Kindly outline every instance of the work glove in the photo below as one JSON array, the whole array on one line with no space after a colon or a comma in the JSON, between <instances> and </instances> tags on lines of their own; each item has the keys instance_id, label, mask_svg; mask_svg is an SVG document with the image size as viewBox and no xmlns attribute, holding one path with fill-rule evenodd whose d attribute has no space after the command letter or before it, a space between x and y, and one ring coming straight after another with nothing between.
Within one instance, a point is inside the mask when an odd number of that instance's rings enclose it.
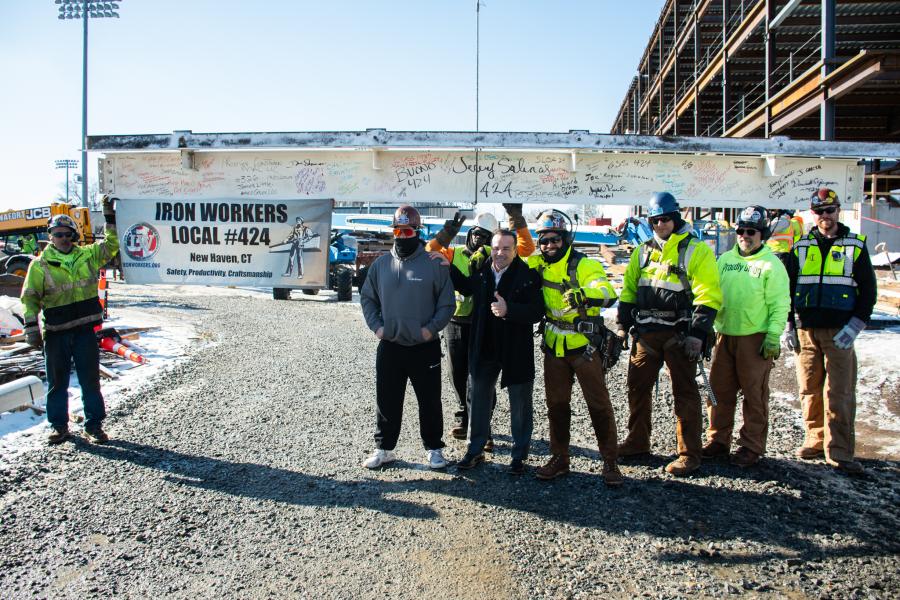
<instances>
[{"instance_id":1,"label":"work glove","mask_svg":"<svg viewBox=\"0 0 900 600\"><path fill-rule=\"evenodd\" d=\"M436 233L435 238L439 244L445 248L449 247L455 237L459 232L466 218L458 211L457 211L452 219L446 220L441 230Z\"/></svg>"},{"instance_id":2,"label":"work glove","mask_svg":"<svg viewBox=\"0 0 900 600\"><path fill-rule=\"evenodd\" d=\"M102 210L103 214L106 224L111 225L116 225L116 216L115 209L113 203L114 199L112 199L108 196L104 195L102 199Z\"/></svg>"},{"instance_id":3,"label":"work glove","mask_svg":"<svg viewBox=\"0 0 900 600\"><path fill-rule=\"evenodd\" d=\"M799 337L794 325L789 322L786 329L781 337L782 344L796 353L800 353L800 344Z\"/></svg>"},{"instance_id":4,"label":"work glove","mask_svg":"<svg viewBox=\"0 0 900 600\"><path fill-rule=\"evenodd\" d=\"M848 349L852 347L857 336L866 328L866 324L860 319L856 317L851 317L850 321L835 335L833 339L836 347L840 349Z\"/></svg>"},{"instance_id":5,"label":"work glove","mask_svg":"<svg viewBox=\"0 0 900 600\"><path fill-rule=\"evenodd\" d=\"M504 203L503 206L509 217L509 228L514 231L528 226L523 214L523 205L520 203Z\"/></svg>"},{"instance_id":6,"label":"work glove","mask_svg":"<svg viewBox=\"0 0 900 600\"><path fill-rule=\"evenodd\" d=\"M563 300L570 309L576 309L585 305L586 299L586 294L583 288L568 289L563 295Z\"/></svg>"},{"instance_id":7,"label":"work glove","mask_svg":"<svg viewBox=\"0 0 900 600\"><path fill-rule=\"evenodd\" d=\"M40 330L35 330L27 333L26 336L26 343L36 350L43 350L43 341L42 336Z\"/></svg>"},{"instance_id":8,"label":"work glove","mask_svg":"<svg viewBox=\"0 0 900 600\"><path fill-rule=\"evenodd\" d=\"M781 347L779 340L771 340L767 335L760 348L760 355L765 359L779 359Z\"/></svg>"},{"instance_id":9,"label":"work glove","mask_svg":"<svg viewBox=\"0 0 900 600\"><path fill-rule=\"evenodd\" d=\"M692 336L688 336L684 338L683 346L684 352L689 360L694 361L700 360L701 356L703 343L701 339Z\"/></svg>"},{"instance_id":10,"label":"work glove","mask_svg":"<svg viewBox=\"0 0 900 600\"><path fill-rule=\"evenodd\" d=\"M484 263L487 257L487 250L483 246L471 255L469 259L470 270L479 270Z\"/></svg>"}]
</instances>

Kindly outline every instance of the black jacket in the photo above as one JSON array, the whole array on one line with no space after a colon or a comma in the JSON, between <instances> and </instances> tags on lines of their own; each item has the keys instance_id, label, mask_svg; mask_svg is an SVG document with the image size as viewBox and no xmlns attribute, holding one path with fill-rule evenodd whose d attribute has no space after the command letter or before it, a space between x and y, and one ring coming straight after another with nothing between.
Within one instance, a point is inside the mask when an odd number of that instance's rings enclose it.
<instances>
[{"instance_id":1,"label":"black jacket","mask_svg":"<svg viewBox=\"0 0 900 600\"><path fill-rule=\"evenodd\" d=\"M473 296L473 308L469 344L469 374L477 374L480 361L490 359L495 360L501 364L502 373L500 381L501 387L528 382L535 378L533 325L539 321L544 313L544 307L541 276L517 256L503 274L496 290L491 258L487 260L480 270L474 271L466 278L455 266L450 269L454 288L460 293ZM501 319L493 315L489 306L495 301L495 290L507 302L507 316Z\"/></svg>"},{"instance_id":2,"label":"black jacket","mask_svg":"<svg viewBox=\"0 0 900 600\"><path fill-rule=\"evenodd\" d=\"M794 303L799 271L799 262L795 252L790 254L785 265L790 279L791 309L790 319L792 319L796 309L796 327L805 329L814 328L840 328L847 324L851 317L857 317L868 325L877 297L877 281L867 246L862 248L858 259L854 262L852 276L856 283L858 292L853 311L832 310L824 310L817 308L795 308ZM816 238L822 256L826 256L835 240L850 233L849 227L839 222L836 238L825 238L814 226L810 233Z\"/></svg>"}]
</instances>

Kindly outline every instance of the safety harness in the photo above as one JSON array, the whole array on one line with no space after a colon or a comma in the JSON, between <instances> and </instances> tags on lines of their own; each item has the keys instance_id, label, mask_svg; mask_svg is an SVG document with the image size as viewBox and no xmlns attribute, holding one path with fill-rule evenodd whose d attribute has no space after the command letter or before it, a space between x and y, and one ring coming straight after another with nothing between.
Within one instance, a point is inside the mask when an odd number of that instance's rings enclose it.
<instances>
[{"instance_id":1,"label":"safety harness","mask_svg":"<svg viewBox=\"0 0 900 600\"><path fill-rule=\"evenodd\" d=\"M655 262L651 260L653 249L649 242L642 245L639 260L641 272L648 267L652 267L664 277L671 274L676 276L680 282L677 286L664 279L649 279L641 278L639 285L667 289L674 292L684 294L688 306L692 306L694 297L691 285L687 275L687 267L693 253L691 242L694 236L690 234L679 241L677 265L661 262ZM685 321L690 322L693 312L691 308L679 310L635 309L635 321L640 324L654 323L668 325L672 325ZM662 254L662 248L656 247Z\"/></svg>"},{"instance_id":2,"label":"safety harness","mask_svg":"<svg viewBox=\"0 0 900 600\"><path fill-rule=\"evenodd\" d=\"M584 352L577 357L573 366L577 367L584 362L590 361L598 350L604 358L604 367L608 369L615 364L622 350L623 342L617 335L606 327L602 315L590 316L586 313L588 308L604 308L607 299L589 298L585 296L584 301L577 306L578 316L571 322L547 316L543 319L558 329L584 335L589 340ZM538 266L538 271L541 276L543 286L564 294L569 291L579 289L577 274L577 270L581 260L587 258L584 254L571 249L567 262L566 276L561 283L552 282L543 277L544 265ZM539 330L543 331L543 322Z\"/></svg>"}]
</instances>

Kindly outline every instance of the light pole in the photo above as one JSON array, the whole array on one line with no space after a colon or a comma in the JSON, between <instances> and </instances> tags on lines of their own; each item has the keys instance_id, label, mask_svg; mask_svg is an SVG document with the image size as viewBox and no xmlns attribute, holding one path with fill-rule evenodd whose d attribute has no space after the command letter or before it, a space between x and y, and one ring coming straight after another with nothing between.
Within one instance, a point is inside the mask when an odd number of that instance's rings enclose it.
<instances>
[{"instance_id":1,"label":"light pole","mask_svg":"<svg viewBox=\"0 0 900 600\"><path fill-rule=\"evenodd\" d=\"M86 145L87 132L88 80L88 22L90 18L118 18L119 14L113 11L118 9L118 2L103 2L99 0L55 0L56 5L60 5L58 18L62 20L69 19L83 19L83 83L82 132L81 153L82 183L81 206L88 206L88 198L87 152Z\"/></svg>"},{"instance_id":2,"label":"light pole","mask_svg":"<svg viewBox=\"0 0 900 600\"><path fill-rule=\"evenodd\" d=\"M78 167L78 161L76 160L64 159L66 160L56 160L55 165L57 169L66 169L66 203L70 202L69 201L69 169L72 168L73 169Z\"/></svg>"}]
</instances>

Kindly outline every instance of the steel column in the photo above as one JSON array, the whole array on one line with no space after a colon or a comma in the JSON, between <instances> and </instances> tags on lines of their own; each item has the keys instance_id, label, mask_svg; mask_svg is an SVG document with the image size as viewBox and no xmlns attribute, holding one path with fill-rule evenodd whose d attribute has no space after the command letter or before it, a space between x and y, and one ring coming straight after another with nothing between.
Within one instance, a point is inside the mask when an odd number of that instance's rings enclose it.
<instances>
[{"instance_id":1,"label":"steel column","mask_svg":"<svg viewBox=\"0 0 900 600\"><path fill-rule=\"evenodd\" d=\"M821 59L823 64L821 72L823 81L834 69L835 43L835 0L821 0ZM834 140L835 112L834 100L825 96L821 104L820 115L820 140Z\"/></svg>"},{"instance_id":2,"label":"steel column","mask_svg":"<svg viewBox=\"0 0 900 600\"><path fill-rule=\"evenodd\" d=\"M775 63L775 33L771 23L775 17L776 5L774 0L766 0L766 12L764 30L765 58L764 67L765 108L764 137L770 137L770 110L769 103L772 91L772 76Z\"/></svg>"}]
</instances>

